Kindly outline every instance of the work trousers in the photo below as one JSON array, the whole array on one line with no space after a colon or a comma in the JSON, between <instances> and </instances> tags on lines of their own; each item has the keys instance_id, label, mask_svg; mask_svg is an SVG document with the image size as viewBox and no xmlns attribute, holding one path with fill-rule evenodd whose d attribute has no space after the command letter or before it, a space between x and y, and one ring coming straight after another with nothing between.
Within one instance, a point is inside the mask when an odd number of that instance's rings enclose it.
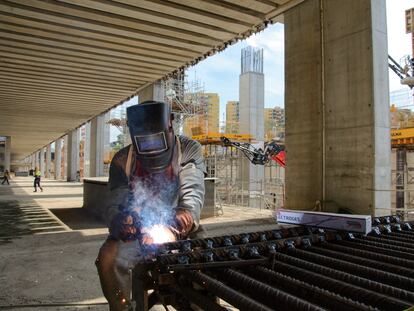
<instances>
[{"instance_id":1,"label":"work trousers","mask_svg":"<svg viewBox=\"0 0 414 311\"><path fill-rule=\"evenodd\" d=\"M131 279L132 275L132 269L140 262L142 262L143 258L140 252L140 245L138 241L125 242L115 240L109 237L104 243L100 249L98 256L95 263L97 267L102 289L105 297L108 301L111 311L121 311L128 310L127 307L130 302L132 283Z\"/></svg>"},{"instance_id":2,"label":"work trousers","mask_svg":"<svg viewBox=\"0 0 414 311\"><path fill-rule=\"evenodd\" d=\"M42 186L41 188L40 183L41 178L39 177L35 177L34 181L34 185L35 191L37 191L37 187L39 187L42 191Z\"/></svg>"}]
</instances>

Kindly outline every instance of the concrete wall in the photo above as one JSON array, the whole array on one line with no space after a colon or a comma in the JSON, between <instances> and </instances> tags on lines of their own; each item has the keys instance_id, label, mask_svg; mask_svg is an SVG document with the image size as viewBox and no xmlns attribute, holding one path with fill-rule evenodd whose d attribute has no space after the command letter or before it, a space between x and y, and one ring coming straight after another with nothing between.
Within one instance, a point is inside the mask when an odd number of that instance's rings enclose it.
<instances>
[{"instance_id":1,"label":"concrete wall","mask_svg":"<svg viewBox=\"0 0 414 311\"><path fill-rule=\"evenodd\" d=\"M391 184L387 51L387 37L385 7L385 0L332 0L328 1L309 0L285 14L286 65L286 135L287 157L286 184L286 204L288 208L301 209L312 209L318 200L325 204L325 208L332 206L346 208L357 214L388 214L391 202L389 192L381 190L389 189Z\"/></svg>"}]
</instances>

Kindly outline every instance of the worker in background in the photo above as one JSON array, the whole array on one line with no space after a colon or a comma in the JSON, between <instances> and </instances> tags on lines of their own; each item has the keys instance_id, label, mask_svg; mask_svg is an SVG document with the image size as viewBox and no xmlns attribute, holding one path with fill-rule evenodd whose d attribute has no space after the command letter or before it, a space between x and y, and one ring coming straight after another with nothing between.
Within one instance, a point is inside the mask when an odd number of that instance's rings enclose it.
<instances>
[{"instance_id":1,"label":"worker in background","mask_svg":"<svg viewBox=\"0 0 414 311\"><path fill-rule=\"evenodd\" d=\"M9 184L10 174L8 170L6 169L3 174L3 180L2 184L4 184L6 181L9 186Z\"/></svg>"},{"instance_id":2,"label":"worker in background","mask_svg":"<svg viewBox=\"0 0 414 311\"><path fill-rule=\"evenodd\" d=\"M35 167L34 172L34 192L37 192L37 188L38 186L41 191L42 193L43 191L43 189L40 184L41 178L41 173L39 169L37 168L39 167Z\"/></svg>"},{"instance_id":3,"label":"worker in background","mask_svg":"<svg viewBox=\"0 0 414 311\"><path fill-rule=\"evenodd\" d=\"M107 212L107 220L109 228L109 236L101 248L96 263L103 292L109 303L111 310L127 310L130 300L131 285L130 272L142 258L140 251L142 245L157 242L149 233L153 228L161 228L167 233L168 239L185 238L198 228L201 209L204 201L204 162L200 143L185 137L175 135L172 126L172 117L169 105L162 102L149 101L127 108L127 123L133 144L120 150L114 157L110 165L109 186L112 201Z\"/></svg>"}]
</instances>

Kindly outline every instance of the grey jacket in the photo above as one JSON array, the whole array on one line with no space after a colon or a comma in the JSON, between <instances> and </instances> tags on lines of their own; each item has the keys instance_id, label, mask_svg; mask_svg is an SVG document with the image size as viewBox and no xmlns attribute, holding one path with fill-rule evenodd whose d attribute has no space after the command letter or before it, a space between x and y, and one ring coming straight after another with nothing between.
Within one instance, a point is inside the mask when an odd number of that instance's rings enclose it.
<instances>
[{"instance_id":1,"label":"grey jacket","mask_svg":"<svg viewBox=\"0 0 414 311\"><path fill-rule=\"evenodd\" d=\"M193 232L198 228L201 210L204 202L204 175L205 169L201 146L199 143L184 136L175 136L179 143L176 143L173 158L173 166L175 166L178 173L178 191L173 208L185 209L191 212L194 220ZM111 194L111 202L108 202L107 217L107 223L110 224L112 220L120 211L120 207L124 207L128 204L129 190L129 177L135 170L135 149L130 145L116 153L110 165L109 180L108 184ZM128 156L131 151L132 156ZM127 172L128 168L129 165L129 172Z\"/></svg>"}]
</instances>

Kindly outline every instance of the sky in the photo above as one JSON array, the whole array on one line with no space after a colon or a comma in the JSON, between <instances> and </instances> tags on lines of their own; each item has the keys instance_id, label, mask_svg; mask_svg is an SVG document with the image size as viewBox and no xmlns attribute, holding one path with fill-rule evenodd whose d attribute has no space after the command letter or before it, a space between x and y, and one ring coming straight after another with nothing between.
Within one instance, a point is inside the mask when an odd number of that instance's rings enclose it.
<instances>
[{"instance_id":1,"label":"sky","mask_svg":"<svg viewBox=\"0 0 414 311\"><path fill-rule=\"evenodd\" d=\"M204 85L205 92L219 93L220 97L220 119L224 121L225 106L228 100L238 100L239 94L240 52L243 47L250 45L264 49L265 98L265 107L284 107L284 25L279 23L270 26L262 32L252 36L248 39L231 46L224 51L213 56L201 62L187 71L188 77L191 81L195 78L199 79ZM398 61L405 55L411 54L411 34L405 34L405 10L414 7L414 0L386 0L387 9L388 44L389 54ZM391 70L389 75L390 85L390 91L403 88L400 83L396 75Z\"/></svg>"}]
</instances>

